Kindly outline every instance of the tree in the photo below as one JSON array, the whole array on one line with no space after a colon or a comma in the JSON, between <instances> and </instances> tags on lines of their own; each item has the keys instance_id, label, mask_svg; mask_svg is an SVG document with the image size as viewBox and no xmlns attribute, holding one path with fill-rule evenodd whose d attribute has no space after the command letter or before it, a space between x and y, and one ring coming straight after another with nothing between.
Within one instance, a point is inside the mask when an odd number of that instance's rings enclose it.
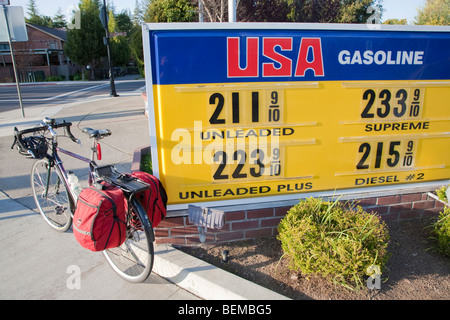
<instances>
[{"instance_id":1,"label":"tree","mask_svg":"<svg viewBox=\"0 0 450 320\"><path fill-rule=\"evenodd\" d=\"M237 20L243 22L247 21L262 22L303 22L326 23L366 23L372 13L367 13L369 6L378 6L382 11L381 0L237 0ZM227 21L227 0L199 0L203 4L206 21L220 22Z\"/></svg>"},{"instance_id":2,"label":"tree","mask_svg":"<svg viewBox=\"0 0 450 320\"><path fill-rule=\"evenodd\" d=\"M338 17L340 12L341 1L337 0L329 0L331 1L319 0L314 1L306 0L285 0L289 8L289 12L287 16L288 21L295 22L320 22L324 23L337 22Z\"/></svg>"},{"instance_id":3,"label":"tree","mask_svg":"<svg viewBox=\"0 0 450 320\"><path fill-rule=\"evenodd\" d=\"M65 16L62 11L61 7L59 7L57 12L55 16L53 18L52 25L53 23L53 28L65 28L67 27L67 23L65 17Z\"/></svg>"},{"instance_id":4,"label":"tree","mask_svg":"<svg viewBox=\"0 0 450 320\"><path fill-rule=\"evenodd\" d=\"M118 31L127 33L127 35L130 35L131 31L133 28L133 23L129 9L125 9L115 16L116 23Z\"/></svg>"},{"instance_id":5,"label":"tree","mask_svg":"<svg viewBox=\"0 0 450 320\"><path fill-rule=\"evenodd\" d=\"M129 61L131 56L131 50L129 45L128 32L130 32L132 26L131 19L128 15L126 11L124 11L120 14L116 15L114 14L113 10L109 10L109 15L108 28L110 33L119 32L124 32L128 35L111 36L110 40L111 54L111 58L115 66L122 66L126 65Z\"/></svg>"},{"instance_id":6,"label":"tree","mask_svg":"<svg viewBox=\"0 0 450 320\"><path fill-rule=\"evenodd\" d=\"M371 6L377 6L381 9L382 8L381 4L382 0L284 0L288 6L287 21L294 22L339 23L366 23L368 18L371 16L371 13L367 13L367 9Z\"/></svg>"},{"instance_id":7,"label":"tree","mask_svg":"<svg viewBox=\"0 0 450 320\"><path fill-rule=\"evenodd\" d=\"M199 0L203 5L203 9L205 14L205 21L214 22L222 22L227 21L226 18L228 4L227 6L227 0ZM237 3L241 1L237 1L236 9L237 8L239 7L239 3Z\"/></svg>"},{"instance_id":8,"label":"tree","mask_svg":"<svg viewBox=\"0 0 450 320\"><path fill-rule=\"evenodd\" d=\"M131 51L128 39L124 36L119 36L111 38L111 58L115 66L123 66L127 65L130 60L131 55Z\"/></svg>"},{"instance_id":9,"label":"tree","mask_svg":"<svg viewBox=\"0 0 450 320\"><path fill-rule=\"evenodd\" d=\"M133 24L136 25L141 25L143 21L143 12L142 5L139 0L135 0L135 8L133 12L132 19Z\"/></svg>"},{"instance_id":10,"label":"tree","mask_svg":"<svg viewBox=\"0 0 450 320\"><path fill-rule=\"evenodd\" d=\"M67 27L67 22L65 21L65 17L60 7L56 14L53 18L49 16L43 15L40 14L36 4L36 0L29 0L28 6L28 14L29 18L26 18L26 22L33 24L53 28L63 28Z\"/></svg>"},{"instance_id":11,"label":"tree","mask_svg":"<svg viewBox=\"0 0 450 320\"><path fill-rule=\"evenodd\" d=\"M289 7L287 1L283 0L239 0L237 7L237 21L244 22L286 22L289 11Z\"/></svg>"},{"instance_id":12,"label":"tree","mask_svg":"<svg viewBox=\"0 0 450 320\"><path fill-rule=\"evenodd\" d=\"M52 21L50 17L46 16L41 16L38 10L35 0L29 0L28 7L27 5L28 11L27 11L29 18L26 18L26 22L29 23L38 25L42 26L51 27L51 23Z\"/></svg>"},{"instance_id":13,"label":"tree","mask_svg":"<svg viewBox=\"0 0 450 320\"><path fill-rule=\"evenodd\" d=\"M28 10L27 13L29 17L25 20L29 23L37 24L37 22L41 22L41 18L39 13L37 7L35 0L29 0L27 7Z\"/></svg>"},{"instance_id":14,"label":"tree","mask_svg":"<svg viewBox=\"0 0 450 320\"><path fill-rule=\"evenodd\" d=\"M131 53L137 64L139 71L142 76L145 76L144 63L143 45L142 32L140 27L139 26L135 26L132 31L130 37L130 45Z\"/></svg>"},{"instance_id":15,"label":"tree","mask_svg":"<svg viewBox=\"0 0 450 320\"><path fill-rule=\"evenodd\" d=\"M390 19L386 20L386 21L382 23L384 24L393 25L407 25L407 19Z\"/></svg>"},{"instance_id":16,"label":"tree","mask_svg":"<svg viewBox=\"0 0 450 320\"><path fill-rule=\"evenodd\" d=\"M287 21L286 17L289 10L286 0L237 0L236 5L236 20L242 22L285 22ZM229 20L228 9L228 0L200 0L203 6L204 22L225 22Z\"/></svg>"},{"instance_id":17,"label":"tree","mask_svg":"<svg viewBox=\"0 0 450 320\"><path fill-rule=\"evenodd\" d=\"M190 4L187 0L149 0L147 4L143 17L145 22L190 22L198 20L196 15L194 6Z\"/></svg>"},{"instance_id":18,"label":"tree","mask_svg":"<svg viewBox=\"0 0 450 320\"><path fill-rule=\"evenodd\" d=\"M65 47L65 52L70 59L84 68L85 66L89 64L93 67L95 66L95 60L100 58L106 56L106 47L103 42L105 31L99 18L100 8L99 0L81 0L79 4L80 12L80 22L81 28L77 29L71 29L67 31L67 41Z\"/></svg>"},{"instance_id":19,"label":"tree","mask_svg":"<svg viewBox=\"0 0 450 320\"><path fill-rule=\"evenodd\" d=\"M423 8L418 9L418 14L415 19L415 25L450 25L450 0L427 0L427 1Z\"/></svg>"},{"instance_id":20,"label":"tree","mask_svg":"<svg viewBox=\"0 0 450 320\"><path fill-rule=\"evenodd\" d=\"M338 19L336 22L343 23L367 23L369 18L373 14L367 12L370 6L379 8L382 14L382 0L342 0L341 3L340 11Z\"/></svg>"}]
</instances>

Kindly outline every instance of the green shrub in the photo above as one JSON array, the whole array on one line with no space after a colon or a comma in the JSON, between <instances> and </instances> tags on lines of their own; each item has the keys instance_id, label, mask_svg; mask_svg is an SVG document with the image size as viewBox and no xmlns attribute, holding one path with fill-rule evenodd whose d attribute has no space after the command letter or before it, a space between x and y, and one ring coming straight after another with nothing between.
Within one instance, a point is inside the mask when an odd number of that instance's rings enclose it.
<instances>
[{"instance_id":1,"label":"green shrub","mask_svg":"<svg viewBox=\"0 0 450 320\"><path fill-rule=\"evenodd\" d=\"M439 213L438 221L437 221L432 225L433 229L433 236L431 237L435 239L436 249L440 252L449 257L450 257L450 207L445 204L444 210ZM446 194L447 187L443 185L443 187L435 191L440 200L445 201L443 202L448 202Z\"/></svg>"},{"instance_id":2,"label":"green shrub","mask_svg":"<svg viewBox=\"0 0 450 320\"><path fill-rule=\"evenodd\" d=\"M446 194L447 186L442 186L440 189L436 190L436 193L438 197L441 201L447 202L448 199L447 198Z\"/></svg>"},{"instance_id":3,"label":"green shrub","mask_svg":"<svg viewBox=\"0 0 450 320\"><path fill-rule=\"evenodd\" d=\"M45 79L46 82L63 81L65 80L65 77L63 76L58 76L54 75L56 76L50 76Z\"/></svg>"},{"instance_id":4,"label":"green shrub","mask_svg":"<svg viewBox=\"0 0 450 320\"><path fill-rule=\"evenodd\" d=\"M436 241L436 247L438 251L447 256L450 257L450 207L446 206L443 211L439 213L438 221L433 224L433 231L434 237Z\"/></svg>"},{"instance_id":5,"label":"green shrub","mask_svg":"<svg viewBox=\"0 0 450 320\"><path fill-rule=\"evenodd\" d=\"M321 199L309 198L292 207L286 216L280 223L278 229L279 233L278 238L281 242L284 255L289 260L291 269L306 276L314 274L322 276L350 288L357 288L364 284L363 280L366 274L367 268L374 265L383 270L388 259L387 247L389 239L389 234L386 226L379 216L365 212L361 207L350 203L343 203L339 201L327 202Z\"/></svg>"},{"instance_id":6,"label":"green shrub","mask_svg":"<svg viewBox=\"0 0 450 320\"><path fill-rule=\"evenodd\" d=\"M141 170L148 173L153 174L152 165L151 153L144 153L142 154L141 155Z\"/></svg>"}]
</instances>

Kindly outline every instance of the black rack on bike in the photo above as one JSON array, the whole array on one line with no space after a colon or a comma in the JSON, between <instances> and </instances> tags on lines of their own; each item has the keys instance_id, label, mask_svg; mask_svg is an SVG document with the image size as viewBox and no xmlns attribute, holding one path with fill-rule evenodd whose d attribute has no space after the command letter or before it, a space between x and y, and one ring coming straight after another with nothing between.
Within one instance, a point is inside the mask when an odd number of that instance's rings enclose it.
<instances>
[{"instance_id":1,"label":"black rack on bike","mask_svg":"<svg viewBox=\"0 0 450 320\"><path fill-rule=\"evenodd\" d=\"M150 188L150 185L126 174L121 173L117 171L113 165L105 165L107 166L97 167L96 172L99 178L113 185L120 187L124 191L128 193L133 194L141 192L146 190Z\"/></svg>"},{"instance_id":2,"label":"black rack on bike","mask_svg":"<svg viewBox=\"0 0 450 320\"><path fill-rule=\"evenodd\" d=\"M153 244L155 237L147 211L142 205L140 200L150 195L153 185L149 184L130 174L119 173L113 165L103 166L98 166L94 158L97 153L97 160L101 160L98 140L111 135L111 131L107 129L99 129L83 128L82 131L88 135L92 142L90 158L82 156L58 146L58 137L67 137L77 144L82 143L72 135L70 130L72 123L64 121L58 122L52 118L46 118L38 126L22 130L14 129L14 140L11 148L17 147L20 154L32 159L36 159L31 170L31 186L34 199L39 212L47 223L56 231L65 232L73 225L74 233L82 237L76 239L83 247L98 251L101 247L91 246L83 241L93 243L106 235L107 242L102 250L107 261L117 274L129 282L142 282L150 275L153 265L154 253ZM108 212L114 212L120 205L121 209L121 218L116 214L101 215L107 222L104 229L102 222L98 223L99 228L95 228L94 224L99 215L102 199L96 204L97 210L86 212L80 209L80 213L73 224L78 208L82 208L80 199L84 190L97 192L100 184L108 200L105 204L114 204ZM88 164L89 171L88 180L89 188L79 191L80 185L67 173L58 152ZM81 224L86 221L91 224L85 229L81 229ZM106 246L110 239L115 239L110 248ZM63 135L55 130L60 128L65 130ZM112 197L108 198L107 191L111 191ZM120 222L125 223L126 227L122 229ZM115 187L108 190L108 184ZM124 215L123 208L128 208ZM111 223L112 228L107 227ZM94 238L94 228L96 234Z\"/></svg>"}]
</instances>

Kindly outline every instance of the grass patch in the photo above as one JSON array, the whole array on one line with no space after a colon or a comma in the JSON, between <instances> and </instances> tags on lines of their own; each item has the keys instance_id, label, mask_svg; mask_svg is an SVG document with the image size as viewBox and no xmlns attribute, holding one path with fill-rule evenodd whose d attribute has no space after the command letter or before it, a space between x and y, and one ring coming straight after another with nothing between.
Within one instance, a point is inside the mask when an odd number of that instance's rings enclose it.
<instances>
[{"instance_id":1,"label":"grass patch","mask_svg":"<svg viewBox=\"0 0 450 320\"><path fill-rule=\"evenodd\" d=\"M147 153L142 153L141 156L141 170L150 174L153 174L152 165L151 152Z\"/></svg>"},{"instance_id":2,"label":"grass patch","mask_svg":"<svg viewBox=\"0 0 450 320\"><path fill-rule=\"evenodd\" d=\"M439 213L438 219L432 226L432 239L435 240L435 246L437 250L446 256L450 258L450 207L447 205L445 205L443 211ZM446 192L447 188L448 187L444 186L436 191L437 195L441 201L448 203Z\"/></svg>"}]
</instances>

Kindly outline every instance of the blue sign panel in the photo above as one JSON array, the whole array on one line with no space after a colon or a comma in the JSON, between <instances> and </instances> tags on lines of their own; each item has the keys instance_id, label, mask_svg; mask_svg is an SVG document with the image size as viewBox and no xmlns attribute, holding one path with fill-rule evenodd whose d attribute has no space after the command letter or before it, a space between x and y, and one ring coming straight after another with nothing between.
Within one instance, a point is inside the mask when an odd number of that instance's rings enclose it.
<instances>
[{"instance_id":1,"label":"blue sign panel","mask_svg":"<svg viewBox=\"0 0 450 320\"><path fill-rule=\"evenodd\" d=\"M200 203L207 206L254 203L256 197L263 197L265 202L289 200L338 192L356 193L361 189L399 188L426 183L440 184L450 178L450 142L448 102L450 98L450 27L381 26L376 30L363 25L293 24L148 24L143 28L153 173L160 178L166 188L170 210L186 209L189 203Z\"/></svg>"},{"instance_id":2,"label":"blue sign panel","mask_svg":"<svg viewBox=\"0 0 450 320\"><path fill-rule=\"evenodd\" d=\"M151 44L155 53L155 65L153 77L155 84L182 84L205 83L286 81L384 80L429 80L448 79L450 72L450 34L441 32L430 33L385 31L381 32L367 31L340 31L322 30L318 31L298 30L236 30L172 31L150 31Z\"/></svg>"}]
</instances>

